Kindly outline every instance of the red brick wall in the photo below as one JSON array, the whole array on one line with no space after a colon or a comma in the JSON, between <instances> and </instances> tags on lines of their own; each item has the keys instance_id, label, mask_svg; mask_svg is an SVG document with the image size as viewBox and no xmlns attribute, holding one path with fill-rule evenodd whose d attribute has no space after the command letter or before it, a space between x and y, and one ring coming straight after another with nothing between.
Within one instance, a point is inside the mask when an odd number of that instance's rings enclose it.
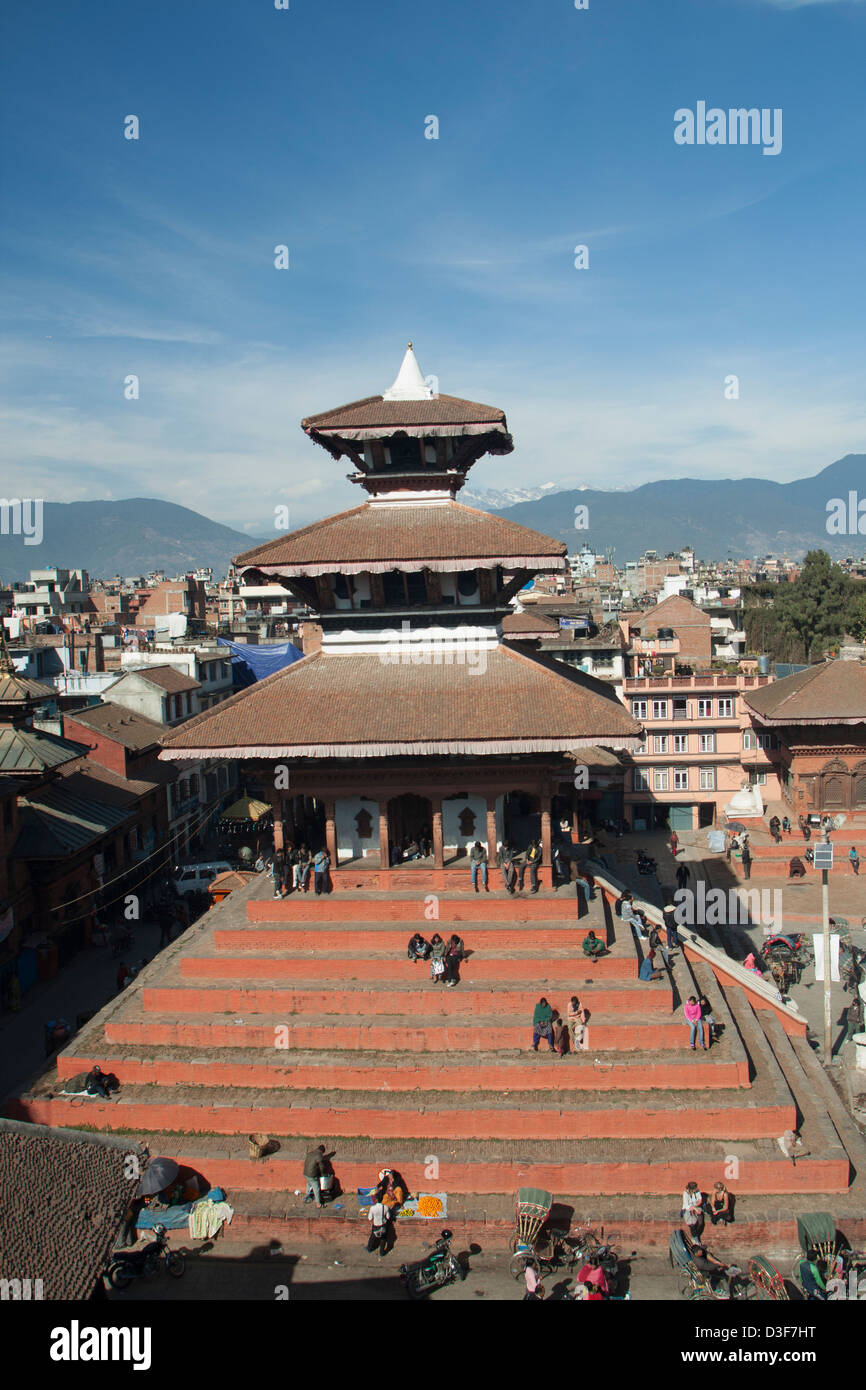
<instances>
[{"instance_id":1,"label":"red brick wall","mask_svg":"<svg viewBox=\"0 0 866 1390\"><path fill-rule=\"evenodd\" d=\"M63 714L63 737L89 745L91 750L88 756L92 761L123 776L128 776L126 750L123 745L77 722L72 715Z\"/></svg>"}]
</instances>

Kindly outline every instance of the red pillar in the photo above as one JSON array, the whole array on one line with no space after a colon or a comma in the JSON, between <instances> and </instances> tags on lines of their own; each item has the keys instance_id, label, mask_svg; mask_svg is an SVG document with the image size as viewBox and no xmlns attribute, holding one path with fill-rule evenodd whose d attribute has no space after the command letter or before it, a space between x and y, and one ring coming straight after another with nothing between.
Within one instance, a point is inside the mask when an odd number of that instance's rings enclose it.
<instances>
[{"instance_id":1,"label":"red pillar","mask_svg":"<svg viewBox=\"0 0 866 1390\"><path fill-rule=\"evenodd\" d=\"M486 800L487 810L487 840L488 860L491 871L496 866L497 846L496 811L496 798L488 796Z\"/></svg>"},{"instance_id":2,"label":"red pillar","mask_svg":"<svg viewBox=\"0 0 866 1390\"><path fill-rule=\"evenodd\" d=\"M542 799L541 814L541 828L542 862L543 866L549 869L551 884L553 879L552 870L551 816L550 809L550 797L545 795Z\"/></svg>"},{"instance_id":3,"label":"red pillar","mask_svg":"<svg viewBox=\"0 0 866 1390\"><path fill-rule=\"evenodd\" d=\"M442 869L444 865L443 827L442 806L441 800L436 800L433 807L432 832L434 865L434 869Z\"/></svg>"},{"instance_id":4,"label":"red pillar","mask_svg":"<svg viewBox=\"0 0 866 1390\"><path fill-rule=\"evenodd\" d=\"M379 847L380 869L390 869L390 838L389 823L386 800L379 803Z\"/></svg>"},{"instance_id":5,"label":"red pillar","mask_svg":"<svg viewBox=\"0 0 866 1390\"><path fill-rule=\"evenodd\" d=\"M332 868L337 868L337 845L335 821L335 803L333 799L325 799L325 825L326 845Z\"/></svg>"}]
</instances>

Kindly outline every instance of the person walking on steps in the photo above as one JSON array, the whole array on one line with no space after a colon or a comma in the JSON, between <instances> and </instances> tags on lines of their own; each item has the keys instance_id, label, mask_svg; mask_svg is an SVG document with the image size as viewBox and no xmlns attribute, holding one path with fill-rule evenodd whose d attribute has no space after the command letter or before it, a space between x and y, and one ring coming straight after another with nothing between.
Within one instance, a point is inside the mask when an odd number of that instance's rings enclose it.
<instances>
[{"instance_id":1,"label":"person walking on steps","mask_svg":"<svg viewBox=\"0 0 866 1390\"><path fill-rule=\"evenodd\" d=\"M744 879L750 880L752 858L748 843L744 843L741 853L741 860L743 867Z\"/></svg>"},{"instance_id":2,"label":"person walking on steps","mask_svg":"<svg viewBox=\"0 0 866 1390\"><path fill-rule=\"evenodd\" d=\"M676 872L676 881L678 889L682 890L686 888L690 876L690 871L687 864L683 863L678 865Z\"/></svg>"}]
</instances>

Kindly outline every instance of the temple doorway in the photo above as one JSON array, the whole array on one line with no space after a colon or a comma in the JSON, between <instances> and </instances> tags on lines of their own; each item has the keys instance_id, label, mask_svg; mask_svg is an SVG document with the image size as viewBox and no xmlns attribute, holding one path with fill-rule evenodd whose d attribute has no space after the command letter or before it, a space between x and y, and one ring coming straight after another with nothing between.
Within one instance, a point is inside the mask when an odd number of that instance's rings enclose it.
<instances>
[{"instance_id":1,"label":"temple doorway","mask_svg":"<svg viewBox=\"0 0 866 1390\"><path fill-rule=\"evenodd\" d=\"M391 864L408 862L419 863L429 859L432 854L432 825L433 815L432 802L428 798L410 793L392 798L388 803L389 857ZM414 848L429 852L420 856L414 853Z\"/></svg>"},{"instance_id":2,"label":"temple doorway","mask_svg":"<svg viewBox=\"0 0 866 1390\"><path fill-rule=\"evenodd\" d=\"M503 809L503 839L509 842L516 851L524 851L532 840L541 838L541 825L540 802L538 797L524 790L515 790L505 795Z\"/></svg>"},{"instance_id":3,"label":"temple doorway","mask_svg":"<svg viewBox=\"0 0 866 1390\"><path fill-rule=\"evenodd\" d=\"M313 853L326 847L325 818L325 808L323 802L311 796L294 796L283 801L282 810L284 843L292 843L296 848L305 843Z\"/></svg>"}]
</instances>

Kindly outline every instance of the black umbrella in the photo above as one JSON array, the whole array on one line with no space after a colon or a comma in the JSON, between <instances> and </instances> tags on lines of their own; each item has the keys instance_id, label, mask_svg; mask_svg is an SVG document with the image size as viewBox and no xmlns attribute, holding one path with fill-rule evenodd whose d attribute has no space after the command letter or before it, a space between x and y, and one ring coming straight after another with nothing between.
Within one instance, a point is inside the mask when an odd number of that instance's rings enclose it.
<instances>
[{"instance_id":1,"label":"black umbrella","mask_svg":"<svg viewBox=\"0 0 866 1390\"><path fill-rule=\"evenodd\" d=\"M742 823L734 821L728 823L726 828L730 831L738 832L745 832L746 828Z\"/></svg>"},{"instance_id":2,"label":"black umbrella","mask_svg":"<svg viewBox=\"0 0 866 1390\"><path fill-rule=\"evenodd\" d=\"M179 1170L178 1165L175 1160L167 1157L158 1157L151 1160L139 1184L137 1192L138 1196L153 1195L163 1190L177 1178Z\"/></svg>"}]
</instances>

